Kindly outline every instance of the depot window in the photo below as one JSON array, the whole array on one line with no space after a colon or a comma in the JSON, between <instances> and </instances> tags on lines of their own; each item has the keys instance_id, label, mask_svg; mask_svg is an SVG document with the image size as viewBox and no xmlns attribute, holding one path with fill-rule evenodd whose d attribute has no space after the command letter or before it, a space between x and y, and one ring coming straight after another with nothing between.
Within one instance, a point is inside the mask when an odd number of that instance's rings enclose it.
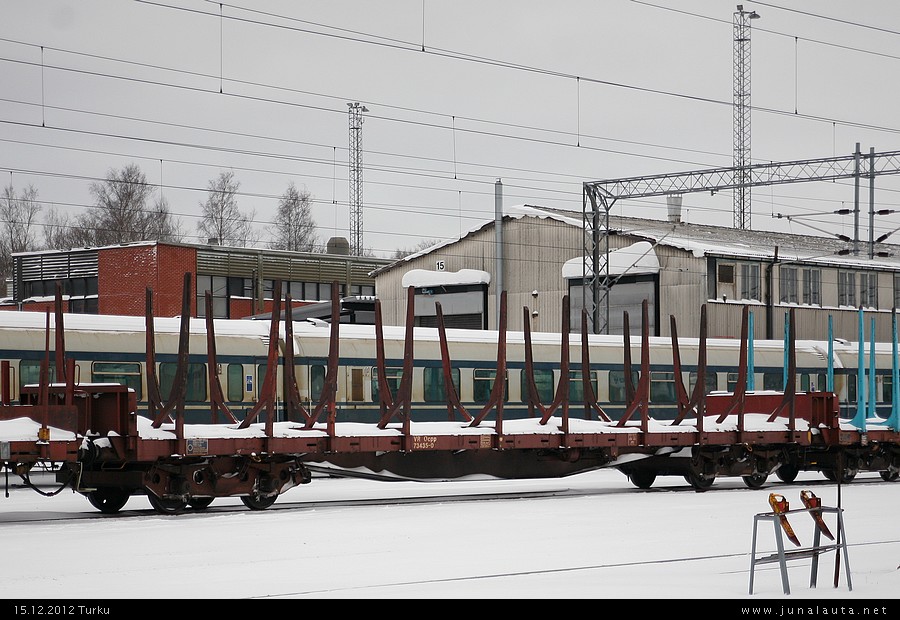
<instances>
[{"instance_id":1,"label":"depot window","mask_svg":"<svg viewBox=\"0 0 900 620\"><path fill-rule=\"evenodd\" d=\"M758 264L741 264L741 295L743 299L754 300L761 300L760 289L760 269Z\"/></svg>"},{"instance_id":2,"label":"depot window","mask_svg":"<svg viewBox=\"0 0 900 620\"><path fill-rule=\"evenodd\" d=\"M856 307L856 273L847 271L838 271L838 304L841 306L849 306Z\"/></svg>"},{"instance_id":3,"label":"depot window","mask_svg":"<svg viewBox=\"0 0 900 620\"><path fill-rule=\"evenodd\" d=\"M802 295L802 303L809 305L821 305L821 270L816 268L803 268L802 283L803 288Z\"/></svg>"},{"instance_id":4,"label":"depot window","mask_svg":"<svg viewBox=\"0 0 900 620\"><path fill-rule=\"evenodd\" d=\"M797 303L799 298L798 293L797 269L793 267L786 267L782 266L780 269L780 303Z\"/></svg>"},{"instance_id":5,"label":"depot window","mask_svg":"<svg viewBox=\"0 0 900 620\"><path fill-rule=\"evenodd\" d=\"M878 301L877 274L873 273L864 273L860 275L860 305L864 307L874 308L878 308Z\"/></svg>"}]
</instances>

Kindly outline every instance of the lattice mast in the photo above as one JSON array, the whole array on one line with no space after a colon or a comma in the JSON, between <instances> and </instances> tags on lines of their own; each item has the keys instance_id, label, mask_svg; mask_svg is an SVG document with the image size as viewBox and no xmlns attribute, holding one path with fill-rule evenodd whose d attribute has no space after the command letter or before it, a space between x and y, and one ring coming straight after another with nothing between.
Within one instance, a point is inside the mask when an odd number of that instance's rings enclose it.
<instances>
[{"instance_id":1,"label":"lattice mast","mask_svg":"<svg viewBox=\"0 0 900 620\"><path fill-rule=\"evenodd\" d=\"M749 229L751 225L751 188L750 184L751 146L751 110L750 99L751 71L750 53L751 49L750 38L751 31L750 20L760 18L755 11L744 11L743 5L737 5L737 10L733 15L734 44L733 57L734 72L733 83L733 107L734 129L733 161L735 180L733 216L735 229Z\"/></svg>"},{"instance_id":2,"label":"lattice mast","mask_svg":"<svg viewBox=\"0 0 900 620\"><path fill-rule=\"evenodd\" d=\"M362 113L369 110L355 101L347 104L349 108L349 193L350 215L350 255L359 256L363 254L363 230L362 195L363 191L362 164L362 128L363 120Z\"/></svg>"}]
</instances>

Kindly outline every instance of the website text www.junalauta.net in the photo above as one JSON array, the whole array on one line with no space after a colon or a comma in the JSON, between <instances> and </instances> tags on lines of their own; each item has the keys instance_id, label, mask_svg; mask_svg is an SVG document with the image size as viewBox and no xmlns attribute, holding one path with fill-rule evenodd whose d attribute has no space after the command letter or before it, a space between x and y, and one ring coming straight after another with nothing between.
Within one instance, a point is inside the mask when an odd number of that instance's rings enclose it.
<instances>
[{"instance_id":1,"label":"website text www.junalauta.net","mask_svg":"<svg viewBox=\"0 0 900 620\"><path fill-rule=\"evenodd\" d=\"M887 605L807 604L805 605L741 605L741 615L753 617L770 617L777 618L788 617L839 617L850 616L863 618L868 617L885 617L889 614Z\"/></svg>"}]
</instances>

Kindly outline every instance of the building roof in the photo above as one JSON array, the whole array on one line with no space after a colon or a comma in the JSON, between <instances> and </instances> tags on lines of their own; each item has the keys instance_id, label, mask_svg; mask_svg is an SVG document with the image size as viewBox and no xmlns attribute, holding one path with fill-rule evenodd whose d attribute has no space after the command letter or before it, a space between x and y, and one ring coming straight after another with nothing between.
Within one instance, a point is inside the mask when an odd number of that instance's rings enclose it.
<instances>
[{"instance_id":1,"label":"building roof","mask_svg":"<svg viewBox=\"0 0 900 620\"><path fill-rule=\"evenodd\" d=\"M254 247L229 246L212 243L191 243L168 241L149 240L147 241L134 241L102 246L80 247L61 249L48 249L13 253L13 257L79 253L80 252L93 252L124 247L155 246L168 246L189 248L208 251L238 254L293 257L298 256L305 256L317 259L325 258L358 263L369 263L374 265L390 263L390 259L367 256L357 256L349 254L313 252L306 252Z\"/></svg>"},{"instance_id":2,"label":"building roof","mask_svg":"<svg viewBox=\"0 0 900 620\"><path fill-rule=\"evenodd\" d=\"M361 323L370 324L374 323L375 296L348 296L340 299L339 314L342 322ZM291 316L293 321L318 320L330 322L332 310L332 300L325 300L292 308ZM245 317L248 320L263 320L270 321L272 317L272 312Z\"/></svg>"},{"instance_id":3,"label":"building roof","mask_svg":"<svg viewBox=\"0 0 900 620\"><path fill-rule=\"evenodd\" d=\"M900 271L900 245L883 243L877 245L876 249L879 254L870 259L868 243L860 240L858 254L852 254L852 244L831 237L732 228L693 223L677 222L609 215L610 232L644 239L652 244L678 248L692 253L699 258L706 256L723 256L752 260L789 262ZM504 220L528 217L551 219L580 229L584 226L582 212L566 211L529 205L517 205L504 208ZM460 241L494 225L493 218L472 228L457 239L446 240L372 271L370 275L375 276L399 266L409 261Z\"/></svg>"}]
</instances>

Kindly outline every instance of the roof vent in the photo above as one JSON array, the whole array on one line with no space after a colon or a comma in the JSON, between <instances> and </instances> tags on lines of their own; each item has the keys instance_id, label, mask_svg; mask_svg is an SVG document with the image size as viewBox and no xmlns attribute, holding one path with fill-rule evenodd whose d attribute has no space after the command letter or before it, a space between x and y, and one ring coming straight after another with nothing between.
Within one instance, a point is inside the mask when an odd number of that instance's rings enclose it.
<instances>
[{"instance_id":1,"label":"roof vent","mask_svg":"<svg viewBox=\"0 0 900 620\"><path fill-rule=\"evenodd\" d=\"M327 243L327 253L337 255L350 255L350 248L348 240L343 237L331 237Z\"/></svg>"},{"instance_id":2,"label":"roof vent","mask_svg":"<svg viewBox=\"0 0 900 620\"><path fill-rule=\"evenodd\" d=\"M683 196L679 194L670 194L666 196L668 216L668 221L677 224L681 223L681 213Z\"/></svg>"}]
</instances>

